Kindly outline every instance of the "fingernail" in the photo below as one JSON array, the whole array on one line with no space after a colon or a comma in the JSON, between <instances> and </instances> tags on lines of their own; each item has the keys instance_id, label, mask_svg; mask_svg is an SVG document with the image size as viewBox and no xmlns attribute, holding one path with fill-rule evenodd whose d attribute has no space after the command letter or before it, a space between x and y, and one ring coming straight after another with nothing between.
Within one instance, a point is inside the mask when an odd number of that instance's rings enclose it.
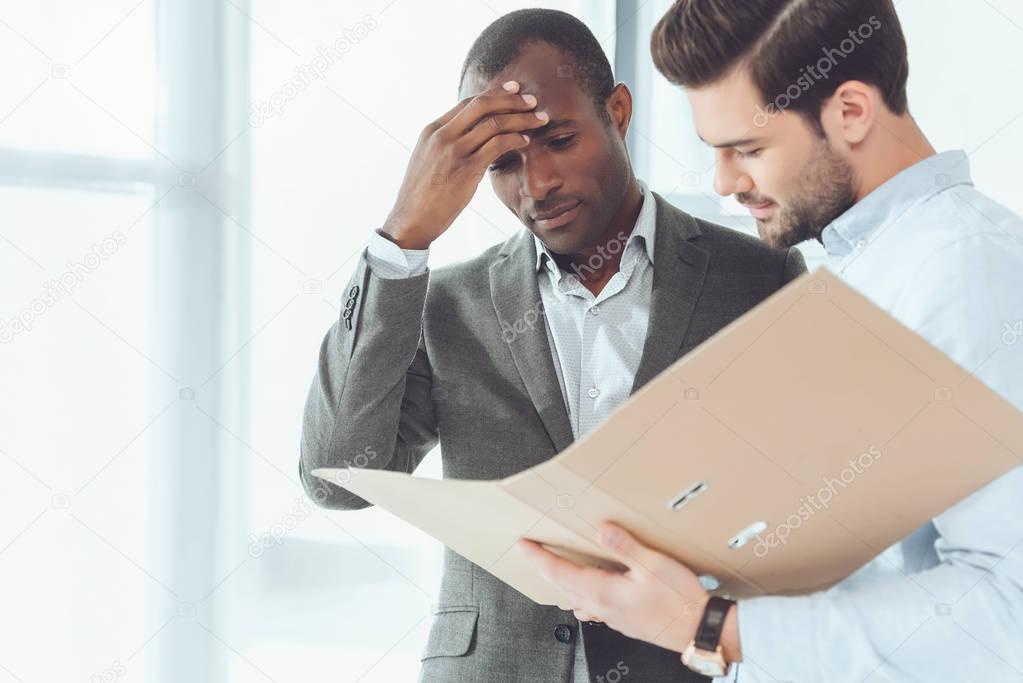
<instances>
[{"instance_id":1,"label":"fingernail","mask_svg":"<svg viewBox=\"0 0 1023 683\"><path fill-rule=\"evenodd\" d=\"M535 112L536 119L537 118L542 121L546 121L549 120L549 114L545 111Z\"/></svg>"},{"instance_id":2,"label":"fingernail","mask_svg":"<svg viewBox=\"0 0 1023 683\"><path fill-rule=\"evenodd\" d=\"M530 138L528 135L524 134L522 134L522 137L526 143L529 143L530 142Z\"/></svg>"},{"instance_id":3,"label":"fingernail","mask_svg":"<svg viewBox=\"0 0 1023 683\"><path fill-rule=\"evenodd\" d=\"M537 104L537 100L535 96L531 94L525 94L521 96L525 102L530 106L534 106Z\"/></svg>"},{"instance_id":4,"label":"fingernail","mask_svg":"<svg viewBox=\"0 0 1023 683\"><path fill-rule=\"evenodd\" d=\"M504 83L502 87L509 92L515 92L519 86L518 82L514 81L509 81Z\"/></svg>"}]
</instances>

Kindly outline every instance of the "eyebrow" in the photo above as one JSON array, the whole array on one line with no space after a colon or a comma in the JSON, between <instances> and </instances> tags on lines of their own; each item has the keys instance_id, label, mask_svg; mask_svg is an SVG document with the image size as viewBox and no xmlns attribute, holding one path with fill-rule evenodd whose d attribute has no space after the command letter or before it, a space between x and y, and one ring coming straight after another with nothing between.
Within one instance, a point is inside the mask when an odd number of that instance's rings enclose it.
<instances>
[{"instance_id":1,"label":"eyebrow","mask_svg":"<svg viewBox=\"0 0 1023 683\"><path fill-rule=\"evenodd\" d=\"M709 144L706 140L699 136L702 141L714 148L718 149L739 147L761 142L764 138L747 138L716 144Z\"/></svg>"},{"instance_id":2,"label":"eyebrow","mask_svg":"<svg viewBox=\"0 0 1023 683\"><path fill-rule=\"evenodd\" d=\"M538 128L532 129L525 132L532 137L543 137L550 134L558 129L576 124L576 121L571 119L553 119L543 126Z\"/></svg>"},{"instance_id":3,"label":"eyebrow","mask_svg":"<svg viewBox=\"0 0 1023 683\"><path fill-rule=\"evenodd\" d=\"M559 129L568 126L578 123L571 119L553 119L543 126L525 132L532 138L542 138L555 132ZM515 152L508 152L494 160L493 164L497 164L512 156Z\"/></svg>"}]
</instances>

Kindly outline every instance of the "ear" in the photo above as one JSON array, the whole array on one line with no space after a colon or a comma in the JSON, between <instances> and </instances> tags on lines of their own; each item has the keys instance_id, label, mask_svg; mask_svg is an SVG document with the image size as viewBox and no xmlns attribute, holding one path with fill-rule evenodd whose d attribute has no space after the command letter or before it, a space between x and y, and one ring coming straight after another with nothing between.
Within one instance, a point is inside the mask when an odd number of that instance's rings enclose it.
<instances>
[{"instance_id":1,"label":"ear","mask_svg":"<svg viewBox=\"0 0 1023 683\"><path fill-rule=\"evenodd\" d=\"M623 83L618 83L606 101L605 107L611 119L611 123L619 133L619 134L624 141L630 124L633 111L632 95L628 87Z\"/></svg>"},{"instance_id":2,"label":"ear","mask_svg":"<svg viewBox=\"0 0 1023 683\"><path fill-rule=\"evenodd\" d=\"M868 136L877 122L879 107L883 106L878 88L859 81L852 80L841 84L822 109L822 123L825 129L843 140L850 148L863 142Z\"/></svg>"}]
</instances>

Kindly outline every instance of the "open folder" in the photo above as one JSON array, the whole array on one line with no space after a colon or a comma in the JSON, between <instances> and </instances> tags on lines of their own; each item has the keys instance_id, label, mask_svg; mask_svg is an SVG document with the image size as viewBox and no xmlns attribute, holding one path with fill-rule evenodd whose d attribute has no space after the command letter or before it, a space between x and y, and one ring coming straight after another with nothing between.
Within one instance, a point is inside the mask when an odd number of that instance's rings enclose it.
<instances>
[{"instance_id":1,"label":"open folder","mask_svg":"<svg viewBox=\"0 0 1023 683\"><path fill-rule=\"evenodd\" d=\"M312 473L396 514L539 603L566 606L571 603L512 547L518 538L533 538L560 554L594 566L616 567L611 555L597 543L597 526L606 519L621 523L644 542L684 562L718 593L738 598L766 594L804 594L832 586L932 518L1023 462L1023 415L968 372L822 268L797 279L680 360L633 395L591 433L545 463L498 481L433 480L394 472L352 468L318 468Z\"/></svg>"}]
</instances>

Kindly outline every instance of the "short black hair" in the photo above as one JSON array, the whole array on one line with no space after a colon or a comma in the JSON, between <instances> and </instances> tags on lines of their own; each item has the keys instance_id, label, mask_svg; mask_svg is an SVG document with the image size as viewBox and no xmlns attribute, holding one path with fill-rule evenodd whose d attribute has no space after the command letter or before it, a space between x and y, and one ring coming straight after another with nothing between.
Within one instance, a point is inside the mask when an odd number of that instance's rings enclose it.
<instances>
[{"instance_id":1,"label":"short black hair","mask_svg":"<svg viewBox=\"0 0 1023 683\"><path fill-rule=\"evenodd\" d=\"M611 121L604 105L614 90L615 84L611 66L598 40L583 22L570 14L556 10L535 8L514 11L504 15L486 27L473 44L463 65L459 83L459 92L469 71L485 80L490 80L517 58L523 46L531 42L547 43L561 50L570 61L563 64L553 65L559 76L574 77L585 92L591 95L598 113L605 122Z\"/></svg>"},{"instance_id":2,"label":"short black hair","mask_svg":"<svg viewBox=\"0 0 1023 683\"><path fill-rule=\"evenodd\" d=\"M900 117L907 112L907 85L909 70L906 41L892 0L676 0L652 33L651 48L654 64L669 81L692 89L712 84L742 65L747 68L769 111L790 109L803 116L823 135L820 115L823 104L844 81L857 80L879 87L887 107Z\"/></svg>"}]
</instances>

